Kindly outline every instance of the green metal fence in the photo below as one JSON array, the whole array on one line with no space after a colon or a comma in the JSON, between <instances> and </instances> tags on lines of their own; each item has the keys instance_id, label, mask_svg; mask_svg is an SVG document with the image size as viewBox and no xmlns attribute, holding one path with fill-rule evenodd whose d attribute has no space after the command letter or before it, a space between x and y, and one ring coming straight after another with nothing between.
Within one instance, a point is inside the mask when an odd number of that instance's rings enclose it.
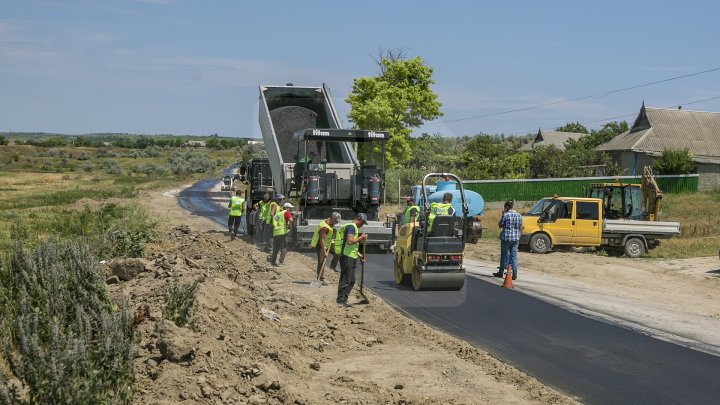
<instances>
[{"instance_id":1,"label":"green metal fence","mask_svg":"<svg viewBox=\"0 0 720 405\"><path fill-rule=\"evenodd\" d=\"M610 182L633 183L640 184L642 179L638 176L621 176L619 177L594 177L572 178L535 179L499 180L474 180L462 181L465 189L474 191L480 194L486 202L506 201L511 199L517 201L534 201L556 194L560 196L577 197L584 196L592 183ZM698 175L693 173L688 175L656 175L656 181L661 190L666 193L698 192Z\"/></svg>"}]
</instances>

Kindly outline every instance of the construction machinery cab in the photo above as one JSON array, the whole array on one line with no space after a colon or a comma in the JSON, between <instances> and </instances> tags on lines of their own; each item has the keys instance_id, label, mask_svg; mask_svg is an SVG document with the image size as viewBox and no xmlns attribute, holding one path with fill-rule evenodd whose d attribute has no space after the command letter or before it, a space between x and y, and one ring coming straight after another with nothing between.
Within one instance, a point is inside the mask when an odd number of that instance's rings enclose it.
<instances>
[{"instance_id":1,"label":"construction machinery cab","mask_svg":"<svg viewBox=\"0 0 720 405\"><path fill-rule=\"evenodd\" d=\"M414 290L437 289L460 290L464 286L465 276L465 269L463 265L464 243L476 243L481 235L482 229L478 220L470 217L462 183L458 177L450 173L428 173L422 180L421 214L400 227L395 244L393 269L395 282L400 285L406 285L411 282ZM425 188L426 181L432 177L440 177L453 180L459 185L462 202L462 212L454 215L435 215L430 226L429 221L431 207Z\"/></svg>"},{"instance_id":2,"label":"construction machinery cab","mask_svg":"<svg viewBox=\"0 0 720 405\"><path fill-rule=\"evenodd\" d=\"M628 184L617 181L610 183L593 183L586 197L602 199L603 203L603 216L607 219L627 219L649 221L659 221L660 212L660 202L662 194L654 178L650 166L644 166L641 184Z\"/></svg>"}]
</instances>

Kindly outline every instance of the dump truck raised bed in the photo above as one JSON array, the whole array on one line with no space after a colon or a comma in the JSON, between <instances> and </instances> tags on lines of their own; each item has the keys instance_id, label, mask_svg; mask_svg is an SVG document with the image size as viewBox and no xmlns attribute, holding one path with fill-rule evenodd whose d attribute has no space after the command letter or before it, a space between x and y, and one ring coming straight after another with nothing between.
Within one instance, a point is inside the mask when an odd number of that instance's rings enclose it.
<instances>
[{"instance_id":1,"label":"dump truck raised bed","mask_svg":"<svg viewBox=\"0 0 720 405\"><path fill-rule=\"evenodd\" d=\"M542 199L523 215L523 229L520 241L520 246L528 246L531 251L538 253L547 253L553 246L600 247L623 250L626 256L634 258L643 256L647 250L658 247L661 239L668 239L680 235L680 223L673 222L606 219L603 213L603 200L596 198L548 197Z\"/></svg>"},{"instance_id":2,"label":"dump truck raised bed","mask_svg":"<svg viewBox=\"0 0 720 405\"><path fill-rule=\"evenodd\" d=\"M384 146L389 137L387 132L342 129L338 115L326 87L287 86L260 86L259 122L271 170L275 192L282 194L295 205L297 217L290 234L290 244L297 248L309 245L316 226L333 212L339 212L344 220L351 220L359 211L368 214L368 224L361 229L368 234L367 244L388 251L393 241L393 229L390 223L378 220L380 206L384 197ZM363 162L359 161L354 149L358 145L364 145ZM380 152L373 155L375 145Z\"/></svg>"}]
</instances>

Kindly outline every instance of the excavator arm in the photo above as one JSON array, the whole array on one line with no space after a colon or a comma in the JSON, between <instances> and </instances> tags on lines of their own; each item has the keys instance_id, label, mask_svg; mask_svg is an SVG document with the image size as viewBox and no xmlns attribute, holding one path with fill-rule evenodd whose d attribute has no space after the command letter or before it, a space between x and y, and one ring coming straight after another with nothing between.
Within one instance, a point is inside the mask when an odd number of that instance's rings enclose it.
<instances>
[{"instance_id":1,"label":"excavator arm","mask_svg":"<svg viewBox=\"0 0 720 405\"><path fill-rule=\"evenodd\" d=\"M658 221L660 212L660 202L663 195L655 180L650 166L645 166L643 170L642 181L642 187L644 199L645 209L649 221Z\"/></svg>"}]
</instances>

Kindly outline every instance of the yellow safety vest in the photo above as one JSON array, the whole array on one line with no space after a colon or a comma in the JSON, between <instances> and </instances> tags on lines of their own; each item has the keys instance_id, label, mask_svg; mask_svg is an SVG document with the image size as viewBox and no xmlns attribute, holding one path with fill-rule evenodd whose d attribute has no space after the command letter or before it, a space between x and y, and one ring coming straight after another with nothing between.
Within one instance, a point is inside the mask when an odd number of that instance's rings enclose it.
<instances>
[{"instance_id":1,"label":"yellow safety vest","mask_svg":"<svg viewBox=\"0 0 720 405\"><path fill-rule=\"evenodd\" d=\"M267 207L266 208L265 220L266 224L271 224L273 219L272 212L272 207L274 206L276 207L275 211L276 213L281 209L279 205L273 201L273 202L269 203Z\"/></svg>"},{"instance_id":2,"label":"yellow safety vest","mask_svg":"<svg viewBox=\"0 0 720 405\"><path fill-rule=\"evenodd\" d=\"M270 201L266 202L262 200L258 203L259 209L259 213L258 217L261 221L265 222L266 218L267 218L267 214L270 203Z\"/></svg>"},{"instance_id":3,"label":"yellow safety vest","mask_svg":"<svg viewBox=\"0 0 720 405\"><path fill-rule=\"evenodd\" d=\"M245 200L241 197L235 196L231 196L230 203L230 211L229 215L232 216L236 217L238 216L242 216L242 206Z\"/></svg>"},{"instance_id":4,"label":"yellow safety vest","mask_svg":"<svg viewBox=\"0 0 720 405\"><path fill-rule=\"evenodd\" d=\"M311 242L311 247L317 247L319 242L319 237L320 231L324 228L328 229L326 236L324 240L324 245L327 250L328 247L333 239L333 227L327 224L326 220L322 220L318 225L315 230Z\"/></svg>"},{"instance_id":5,"label":"yellow safety vest","mask_svg":"<svg viewBox=\"0 0 720 405\"><path fill-rule=\"evenodd\" d=\"M273 236L286 235L289 231L286 226L286 222L284 214L286 210L282 209L278 209L272 219L273 227Z\"/></svg>"},{"instance_id":6,"label":"yellow safety vest","mask_svg":"<svg viewBox=\"0 0 720 405\"><path fill-rule=\"evenodd\" d=\"M431 232L433 222L436 216L445 215L449 215L449 210L451 207L451 203L432 203L430 207L430 211L428 215L428 232Z\"/></svg>"},{"instance_id":7,"label":"yellow safety vest","mask_svg":"<svg viewBox=\"0 0 720 405\"><path fill-rule=\"evenodd\" d=\"M419 212L419 207L414 205L406 208L404 215L404 220L403 224L406 224L410 222L411 216L411 212L414 208L416 211L416 219Z\"/></svg>"},{"instance_id":8,"label":"yellow safety vest","mask_svg":"<svg viewBox=\"0 0 720 405\"><path fill-rule=\"evenodd\" d=\"M351 244L347 243L345 233L347 227L351 225L354 229L354 234L357 239L359 231L354 222L350 222L343 225L337 232L335 239L335 253L355 259L358 257L359 243Z\"/></svg>"}]
</instances>

